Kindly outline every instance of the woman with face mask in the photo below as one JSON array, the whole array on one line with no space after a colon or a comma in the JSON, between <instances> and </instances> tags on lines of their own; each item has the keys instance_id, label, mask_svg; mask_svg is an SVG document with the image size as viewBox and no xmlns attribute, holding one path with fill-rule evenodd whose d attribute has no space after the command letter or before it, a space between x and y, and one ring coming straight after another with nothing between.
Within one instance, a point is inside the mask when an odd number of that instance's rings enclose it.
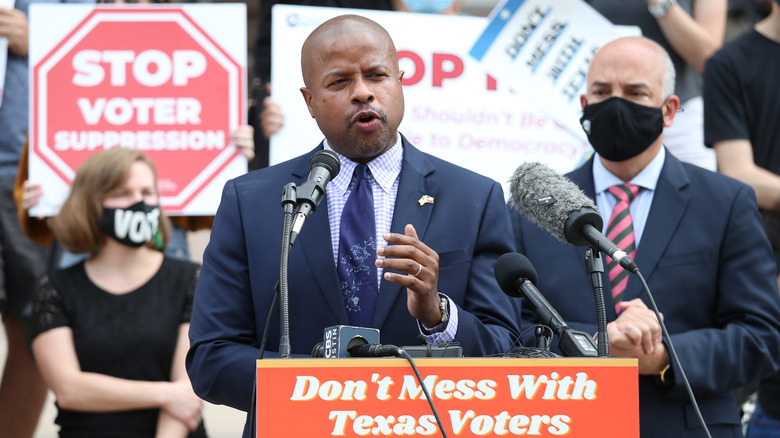
<instances>
[{"instance_id":1,"label":"woman with face mask","mask_svg":"<svg viewBox=\"0 0 780 438\"><path fill-rule=\"evenodd\" d=\"M17 204L17 212L22 230L27 237L34 242L44 245L52 245L52 235L44 218L29 215L28 210L38 204L42 198L45 188L42 183L28 179L29 158L29 147L25 139L20 156L14 190L14 194ZM193 232L212 228L213 216L177 216L170 218L172 225L168 243L166 247L166 254L177 258L186 260L190 259L190 249L188 241L188 231ZM252 161L255 156L254 131L251 125L240 125L231 133L230 141L248 161ZM172 0L97 0L95 3L121 5L169 4ZM68 267L84 259L89 254L74 254L67 252L63 252L58 261L59 267Z\"/></svg>"},{"instance_id":2,"label":"woman with face mask","mask_svg":"<svg viewBox=\"0 0 780 438\"><path fill-rule=\"evenodd\" d=\"M107 436L118 437L174 437L205 436L200 414L202 402L193 392L184 366L193 296L199 270L198 264L169 258L162 253L170 231L159 203L156 174L152 162L140 152L122 147L95 153L82 164L77 173L70 194L52 223L55 236L69 252L90 252L92 257L69 268L52 272L41 280L34 308L33 351L44 379L56 396L61 437Z\"/></svg>"}]
</instances>

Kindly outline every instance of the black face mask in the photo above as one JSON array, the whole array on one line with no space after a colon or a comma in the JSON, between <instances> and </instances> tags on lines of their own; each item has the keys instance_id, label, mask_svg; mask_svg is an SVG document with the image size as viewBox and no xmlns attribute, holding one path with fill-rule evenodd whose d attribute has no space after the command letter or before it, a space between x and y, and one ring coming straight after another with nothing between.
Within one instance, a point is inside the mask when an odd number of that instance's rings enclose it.
<instances>
[{"instance_id":1,"label":"black face mask","mask_svg":"<svg viewBox=\"0 0 780 438\"><path fill-rule=\"evenodd\" d=\"M158 206L152 206L141 201L124 209L118 208L103 208L103 215L100 227L103 232L108 236L122 244L135 248L141 247L149 242L154 238L158 231L159 220L160 216L160 210Z\"/></svg>"},{"instance_id":2,"label":"black face mask","mask_svg":"<svg viewBox=\"0 0 780 438\"><path fill-rule=\"evenodd\" d=\"M624 161L634 157L645 151L659 136L663 130L663 113L661 108L643 106L618 97L612 97L602 102L594 104L586 104L580 122L594 150L601 156L610 161Z\"/></svg>"}]
</instances>

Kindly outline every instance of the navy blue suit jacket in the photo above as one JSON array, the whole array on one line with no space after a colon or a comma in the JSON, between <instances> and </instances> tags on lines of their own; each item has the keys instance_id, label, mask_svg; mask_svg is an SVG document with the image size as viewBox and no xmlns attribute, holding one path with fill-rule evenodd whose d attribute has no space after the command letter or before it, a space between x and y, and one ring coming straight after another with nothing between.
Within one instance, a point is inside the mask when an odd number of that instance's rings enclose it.
<instances>
[{"instance_id":1,"label":"navy blue suit jacket","mask_svg":"<svg viewBox=\"0 0 780 438\"><path fill-rule=\"evenodd\" d=\"M214 223L197 287L190 331L191 347L187 359L187 366L196 394L209 401L247 411L250 406L258 348L274 295L273 287L278 278L283 211L281 207L282 189L289 181L301 185L308 177L310 155L322 149L321 145L308 154L278 165L249 173L227 183ZM456 338L468 356L483 356L509 350L519 334L519 301L504 295L494 279L493 266L499 255L514 250L511 226L501 186L494 181L419 151L403 139L403 160L391 231L403 234L405 224L413 224L420 239L439 254L438 290L448 295L458 307L459 321ZM294 354L309 356L314 345L323 339L323 328L349 322L339 287L334 261L325 199L307 220L291 252L289 266L290 345ZM380 328L381 342L396 345L419 345L417 321L408 313L406 288L382 279L372 327ZM266 357L277 354L280 334L277 306L268 332ZM424 194L433 197L435 203L421 205L417 202Z\"/></svg>"},{"instance_id":2,"label":"navy blue suit jacket","mask_svg":"<svg viewBox=\"0 0 780 438\"><path fill-rule=\"evenodd\" d=\"M753 190L742 183L679 161L667 152L645 228L635 258L661 312L682 366L713 436L741 436L736 404L731 390L768 374L780 366L780 306L772 250L766 237ZM535 266L539 277L538 288L571 327L595 334L597 330L594 294L584 263L585 249L562 243L514 211L511 213L518 251L526 255ZM652 376L640 376L640 428L642 437L699 437L703 434L681 384L680 371L675 368L676 384L670 388L661 388ZM589 197L595 197L591 160L568 175ZM637 277L632 274L623 300L641 298L651 307ZM609 321L616 319L608 278L605 272L603 280L607 317ZM523 308L523 324L530 324L535 319L532 310Z\"/></svg>"}]
</instances>

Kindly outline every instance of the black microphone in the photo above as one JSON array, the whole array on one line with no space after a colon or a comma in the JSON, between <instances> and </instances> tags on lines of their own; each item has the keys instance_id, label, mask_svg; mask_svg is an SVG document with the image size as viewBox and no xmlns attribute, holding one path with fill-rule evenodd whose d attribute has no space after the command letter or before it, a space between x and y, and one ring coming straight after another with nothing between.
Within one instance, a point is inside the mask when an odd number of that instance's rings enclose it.
<instances>
[{"instance_id":1,"label":"black microphone","mask_svg":"<svg viewBox=\"0 0 780 438\"><path fill-rule=\"evenodd\" d=\"M395 357L404 355L402 351L399 347L393 345L371 344L361 344L348 347L348 350L350 357L386 357L391 356Z\"/></svg>"},{"instance_id":2,"label":"black microphone","mask_svg":"<svg viewBox=\"0 0 780 438\"><path fill-rule=\"evenodd\" d=\"M325 196L325 185L340 172L340 162L338 157L334 152L327 150L323 150L314 154L310 160L310 172L307 181L303 184L297 187L296 192L298 204L298 208L292 225L290 241L290 246L293 245L302 228L305 221L310 214L314 212L319 204Z\"/></svg>"},{"instance_id":3,"label":"black microphone","mask_svg":"<svg viewBox=\"0 0 780 438\"><path fill-rule=\"evenodd\" d=\"M510 204L538 226L546 230L559 240L578 246L592 246L608 255L625 269L636 274L638 266L617 245L602 234L603 220L593 200L589 198L573 182L542 163L523 163L516 170L510 179Z\"/></svg>"},{"instance_id":4,"label":"black microphone","mask_svg":"<svg viewBox=\"0 0 780 438\"><path fill-rule=\"evenodd\" d=\"M559 339L558 347L563 355L567 357L597 357L598 353L595 344L590 336L586 333L571 329L535 286L538 280L538 275L528 258L518 253L506 253L499 257L496 262L494 271L496 279L502 290L508 295L514 297L523 297L529 302L536 312L537 317L543 325L550 327Z\"/></svg>"}]
</instances>

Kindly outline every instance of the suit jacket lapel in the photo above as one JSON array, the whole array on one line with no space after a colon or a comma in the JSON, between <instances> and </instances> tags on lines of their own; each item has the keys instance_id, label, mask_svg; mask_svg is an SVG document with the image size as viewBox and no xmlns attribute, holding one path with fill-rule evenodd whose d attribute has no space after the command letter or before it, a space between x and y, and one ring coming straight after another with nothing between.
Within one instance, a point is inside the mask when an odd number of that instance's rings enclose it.
<instances>
[{"instance_id":1,"label":"suit jacket lapel","mask_svg":"<svg viewBox=\"0 0 780 438\"><path fill-rule=\"evenodd\" d=\"M306 262L294 265L301 268L307 266L311 269L319 287L319 291L323 294L331 310L340 324L349 324L349 320L340 290L338 277L332 254L332 246L328 212L327 196L320 204L315 212L308 217L299 237L291 251L291 258L296 250L301 251ZM322 143L317 148L300 161L293 174L293 181L305 182L309 172L309 162L311 155L322 149ZM290 272L290 275L295 275L295 272Z\"/></svg>"},{"instance_id":2,"label":"suit jacket lapel","mask_svg":"<svg viewBox=\"0 0 780 438\"><path fill-rule=\"evenodd\" d=\"M652 204L637 252L635 261L645 279L649 282L671 239L680 222L690 200L690 195L684 190L690 183L682 163L667 151L664 165L657 184ZM642 292L641 284L636 276L631 275L627 286L625 299L629 300L638 297Z\"/></svg>"},{"instance_id":3,"label":"suit jacket lapel","mask_svg":"<svg viewBox=\"0 0 780 438\"><path fill-rule=\"evenodd\" d=\"M425 204L421 206L418 201L423 195L429 195L435 200L439 184L430 177L434 170L434 166L423 153L414 147L402 136L403 149L403 159L397 196L394 209L391 232L403 234L405 225L412 224L415 228L421 241L425 240L425 236L431 215L435 204ZM402 290L406 291L401 286L382 279L380 286L373 323L373 327L382 327L390 311Z\"/></svg>"},{"instance_id":4,"label":"suit jacket lapel","mask_svg":"<svg viewBox=\"0 0 780 438\"><path fill-rule=\"evenodd\" d=\"M682 163L671 155L667 150L664 164L656 188L651 208L636 255L635 260L645 280L649 281L666 249L687 207L690 197L683 189L690 183ZM592 175L592 158L587 165L582 166L568 175L590 198L595 199L595 188ZM635 275L630 275L624 297L626 301L638 297L643 293L641 283ZM608 275L606 271L603 277L605 302L610 303L612 299ZM615 318L614 306L607 305L607 314L610 320ZM605 271L606 265L609 261L608 257L604 256Z\"/></svg>"}]
</instances>

